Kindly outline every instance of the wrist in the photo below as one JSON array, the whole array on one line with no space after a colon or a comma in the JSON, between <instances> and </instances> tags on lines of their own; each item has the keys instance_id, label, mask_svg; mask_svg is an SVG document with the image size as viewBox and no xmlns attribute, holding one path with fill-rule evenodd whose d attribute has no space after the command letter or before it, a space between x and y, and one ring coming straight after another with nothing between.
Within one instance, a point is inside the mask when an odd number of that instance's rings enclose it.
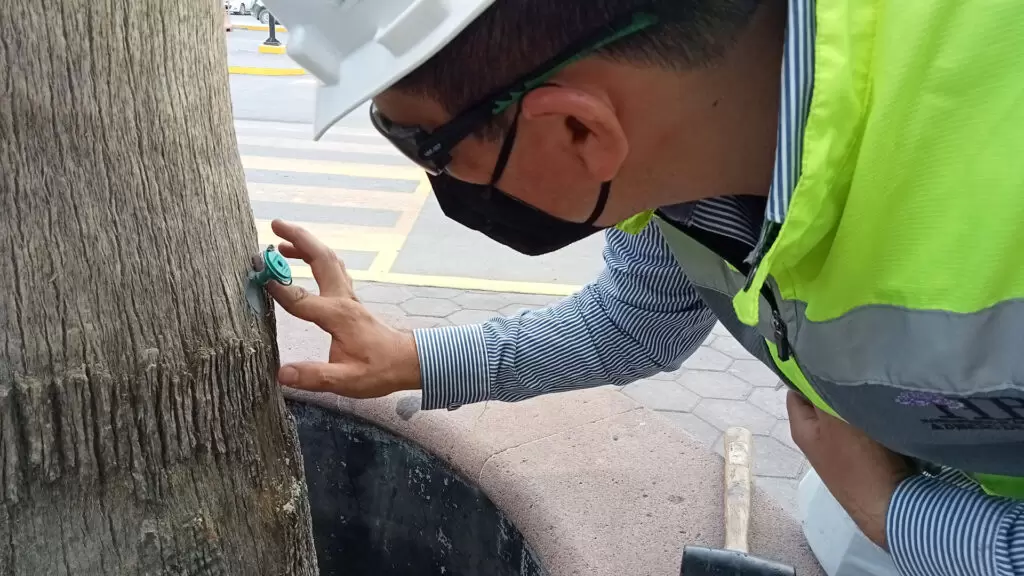
<instances>
[{"instance_id":1,"label":"wrist","mask_svg":"<svg viewBox=\"0 0 1024 576\"><path fill-rule=\"evenodd\" d=\"M421 368L416 340L411 332L395 330L395 353L393 357L396 359L392 366L392 393L396 392L420 390L422 386Z\"/></svg>"},{"instance_id":2,"label":"wrist","mask_svg":"<svg viewBox=\"0 0 1024 576\"><path fill-rule=\"evenodd\" d=\"M891 479L872 501L872 506L850 511L850 516L868 539L887 552L889 548L887 534L887 522L891 505L898 486L913 474L907 472L893 475Z\"/></svg>"}]
</instances>

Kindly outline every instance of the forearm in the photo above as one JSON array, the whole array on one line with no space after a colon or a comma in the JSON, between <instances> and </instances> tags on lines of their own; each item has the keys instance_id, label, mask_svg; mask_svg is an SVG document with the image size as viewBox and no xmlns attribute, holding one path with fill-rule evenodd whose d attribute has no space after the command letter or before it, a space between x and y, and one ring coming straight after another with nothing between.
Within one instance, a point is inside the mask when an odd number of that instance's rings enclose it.
<instances>
[{"instance_id":1,"label":"forearm","mask_svg":"<svg viewBox=\"0 0 1024 576\"><path fill-rule=\"evenodd\" d=\"M1024 502L988 496L961 476L959 482L955 472L940 477L916 476L904 481L893 496L887 519L887 539L893 559L904 576L1024 576Z\"/></svg>"},{"instance_id":2,"label":"forearm","mask_svg":"<svg viewBox=\"0 0 1024 576\"><path fill-rule=\"evenodd\" d=\"M608 267L594 283L551 307L471 326L428 330L415 332L421 369L424 409L444 408L486 400L518 401L542 394L608 384L625 384L662 371L674 369L705 340L715 320L680 270L655 228L633 237L620 232L610 233L605 258Z\"/></svg>"}]
</instances>

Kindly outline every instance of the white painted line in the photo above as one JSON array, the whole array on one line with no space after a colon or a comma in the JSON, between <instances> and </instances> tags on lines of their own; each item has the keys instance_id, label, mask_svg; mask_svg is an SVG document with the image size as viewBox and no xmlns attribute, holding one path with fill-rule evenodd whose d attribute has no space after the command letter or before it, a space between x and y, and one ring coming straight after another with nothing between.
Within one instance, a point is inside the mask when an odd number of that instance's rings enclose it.
<instances>
[{"instance_id":1,"label":"white painted line","mask_svg":"<svg viewBox=\"0 0 1024 576\"><path fill-rule=\"evenodd\" d=\"M368 144L349 142L327 141L322 140L318 142L308 139L300 139L239 135L237 139L239 144L275 148L298 150L323 150L347 153L378 154L405 160L409 166L415 166L392 145L387 142L380 136L381 144Z\"/></svg>"},{"instance_id":2,"label":"white painted line","mask_svg":"<svg viewBox=\"0 0 1024 576\"><path fill-rule=\"evenodd\" d=\"M257 201L320 205L356 208L364 208L418 213L422 207L424 199L416 193L369 191L341 188L258 183L248 182L247 186L251 200Z\"/></svg>"},{"instance_id":3,"label":"white painted line","mask_svg":"<svg viewBox=\"0 0 1024 576\"><path fill-rule=\"evenodd\" d=\"M368 178L402 180L421 182L426 180L425 174L421 168L410 166L393 166L300 159L295 159L259 156L241 155L242 165L248 169L274 171L280 171L337 175Z\"/></svg>"}]
</instances>

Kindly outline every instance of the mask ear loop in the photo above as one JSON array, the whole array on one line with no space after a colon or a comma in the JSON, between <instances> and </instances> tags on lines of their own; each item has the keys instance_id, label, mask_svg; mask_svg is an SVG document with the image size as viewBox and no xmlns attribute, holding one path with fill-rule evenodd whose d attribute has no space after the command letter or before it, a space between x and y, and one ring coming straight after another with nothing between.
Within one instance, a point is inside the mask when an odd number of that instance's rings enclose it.
<instances>
[{"instance_id":1,"label":"mask ear loop","mask_svg":"<svg viewBox=\"0 0 1024 576\"><path fill-rule=\"evenodd\" d=\"M520 100L517 105L515 113L510 127L505 136L489 186L494 187L503 174L511 155L514 145L517 133L518 120L522 110L522 100Z\"/></svg>"},{"instance_id":2,"label":"mask ear loop","mask_svg":"<svg viewBox=\"0 0 1024 576\"><path fill-rule=\"evenodd\" d=\"M497 184L504 172L513 149L517 133L518 122L522 109L522 99L517 104L510 128L506 133L487 192ZM590 217L583 224L591 226L598 220L605 210L610 194L612 182L608 181L602 184L597 203Z\"/></svg>"},{"instance_id":3,"label":"mask ear loop","mask_svg":"<svg viewBox=\"0 0 1024 576\"><path fill-rule=\"evenodd\" d=\"M612 183L610 180L602 184L598 200L594 210L592 214L584 224L587 225L593 225L598 220L605 210L610 194Z\"/></svg>"}]
</instances>

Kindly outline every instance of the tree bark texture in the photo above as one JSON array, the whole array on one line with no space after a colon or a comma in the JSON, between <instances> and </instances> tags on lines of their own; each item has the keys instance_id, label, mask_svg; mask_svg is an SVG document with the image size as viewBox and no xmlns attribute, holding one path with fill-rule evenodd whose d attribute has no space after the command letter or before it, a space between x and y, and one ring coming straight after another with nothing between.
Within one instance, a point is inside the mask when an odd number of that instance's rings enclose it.
<instances>
[{"instance_id":1,"label":"tree bark texture","mask_svg":"<svg viewBox=\"0 0 1024 576\"><path fill-rule=\"evenodd\" d=\"M258 248L234 134L228 87L222 6L218 0L4 0L0 24L0 575L311 575L317 571L296 433L275 384L277 354L272 317L251 312L244 298L247 271Z\"/></svg>"}]
</instances>

